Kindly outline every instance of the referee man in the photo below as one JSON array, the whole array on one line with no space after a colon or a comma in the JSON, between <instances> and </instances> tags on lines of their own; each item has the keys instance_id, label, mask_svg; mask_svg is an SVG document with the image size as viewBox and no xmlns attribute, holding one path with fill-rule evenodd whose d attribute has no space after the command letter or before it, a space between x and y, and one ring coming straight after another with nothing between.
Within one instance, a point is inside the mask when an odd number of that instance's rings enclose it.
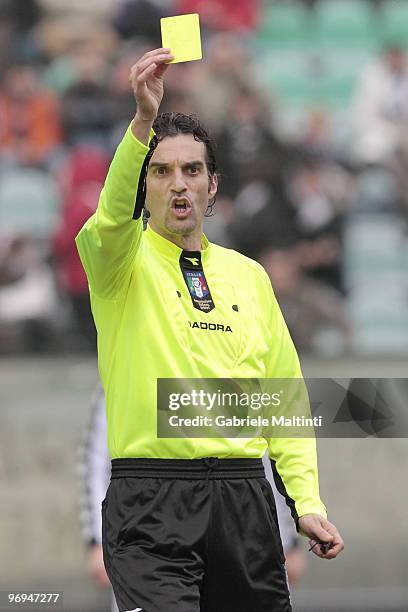
<instances>
[{"instance_id":1,"label":"referee man","mask_svg":"<svg viewBox=\"0 0 408 612\"><path fill-rule=\"evenodd\" d=\"M311 438L241 439L157 438L156 392L157 378L300 378L299 361L266 273L260 265L236 252L209 243L202 231L204 214L214 202L217 190L217 174L213 143L198 119L177 113L157 114L163 95L163 78L172 57L170 50L161 48L146 53L131 69L130 80L136 99L136 114L114 156L95 214L86 223L75 240L89 281L92 309L98 333L99 368L106 398L109 452L112 458L111 482L102 505L104 562L121 612L289 612L291 608L274 500L262 466L261 457L268 448L276 482L284 494L299 531L310 538L315 555L332 560L344 547L337 528L326 519L326 510L319 496L315 439ZM148 228L143 233L143 207L149 216Z\"/></svg>"}]
</instances>

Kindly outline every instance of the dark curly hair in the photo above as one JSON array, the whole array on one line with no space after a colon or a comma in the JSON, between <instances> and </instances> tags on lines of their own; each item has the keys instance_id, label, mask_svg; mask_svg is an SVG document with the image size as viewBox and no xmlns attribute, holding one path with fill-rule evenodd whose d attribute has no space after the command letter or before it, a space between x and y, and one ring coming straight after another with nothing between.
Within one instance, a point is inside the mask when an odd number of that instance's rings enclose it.
<instances>
[{"instance_id":1,"label":"dark curly hair","mask_svg":"<svg viewBox=\"0 0 408 612\"><path fill-rule=\"evenodd\" d=\"M206 162L209 180L215 175L218 175L215 151L216 147L215 141L211 137L208 131L195 115L186 115L182 113L174 112L166 112L158 115L155 120L153 126L156 136L151 142L151 147L155 148L160 141L167 137L173 137L179 134L192 134L196 141L204 143L206 152ZM208 205L205 216L212 216L214 213L214 208L216 197L215 195Z\"/></svg>"}]
</instances>

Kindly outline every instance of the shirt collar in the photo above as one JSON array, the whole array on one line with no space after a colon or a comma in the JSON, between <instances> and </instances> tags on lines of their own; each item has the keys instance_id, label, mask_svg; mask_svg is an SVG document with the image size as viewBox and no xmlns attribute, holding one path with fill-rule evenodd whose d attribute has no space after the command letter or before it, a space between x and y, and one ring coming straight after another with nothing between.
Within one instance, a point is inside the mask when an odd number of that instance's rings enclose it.
<instances>
[{"instance_id":1,"label":"shirt collar","mask_svg":"<svg viewBox=\"0 0 408 612\"><path fill-rule=\"evenodd\" d=\"M145 237L155 250L159 251L163 255L175 261L179 261L181 253L188 253L191 251L185 251L169 240L163 237L152 229L148 224L145 233ZM203 263L208 259L210 248L210 243L203 232L201 242L201 259Z\"/></svg>"}]
</instances>

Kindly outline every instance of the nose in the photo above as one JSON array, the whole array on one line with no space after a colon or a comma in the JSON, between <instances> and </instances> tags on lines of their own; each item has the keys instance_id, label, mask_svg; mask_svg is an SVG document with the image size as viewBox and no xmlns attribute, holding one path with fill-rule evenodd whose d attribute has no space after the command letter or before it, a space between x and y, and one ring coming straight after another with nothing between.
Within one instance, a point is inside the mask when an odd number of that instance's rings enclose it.
<instances>
[{"instance_id":1,"label":"nose","mask_svg":"<svg viewBox=\"0 0 408 612\"><path fill-rule=\"evenodd\" d=\"M173 178L171 188L172 191L179 194L180 193L184 192L187 188L186 182L181 169L180 168L176 168L173 174Z\"/></svg>"}]
</instances>

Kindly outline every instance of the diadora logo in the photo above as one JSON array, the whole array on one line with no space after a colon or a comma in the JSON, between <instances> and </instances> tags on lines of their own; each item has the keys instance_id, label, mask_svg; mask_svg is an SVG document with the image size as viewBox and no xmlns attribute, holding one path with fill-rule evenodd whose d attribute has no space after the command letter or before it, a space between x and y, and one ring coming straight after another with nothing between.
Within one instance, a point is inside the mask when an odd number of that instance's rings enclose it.
<instances>
[{"instance_id":1,"label":"diadora logo","mask_svg":"<svg viewBox=\"0 0 408 612\"><path fill-rule=\"evenodd\" d=\"M198 266L200 263L198 258L195 258L185 257L185 259L191 262L194 266Z\"/></svg>"},{"instance_id":2,"label":"diadora logo","mask_svg":"<svg viewBox=\"0 0 408 612\"><path fill-rule=\"evenodd\" d=\"M191 328L195 328L216 331L231 332L232 334L232 328L228 325L218 324L212 323L192 321L188 321Z\"/></svg>"}]
</instances>

